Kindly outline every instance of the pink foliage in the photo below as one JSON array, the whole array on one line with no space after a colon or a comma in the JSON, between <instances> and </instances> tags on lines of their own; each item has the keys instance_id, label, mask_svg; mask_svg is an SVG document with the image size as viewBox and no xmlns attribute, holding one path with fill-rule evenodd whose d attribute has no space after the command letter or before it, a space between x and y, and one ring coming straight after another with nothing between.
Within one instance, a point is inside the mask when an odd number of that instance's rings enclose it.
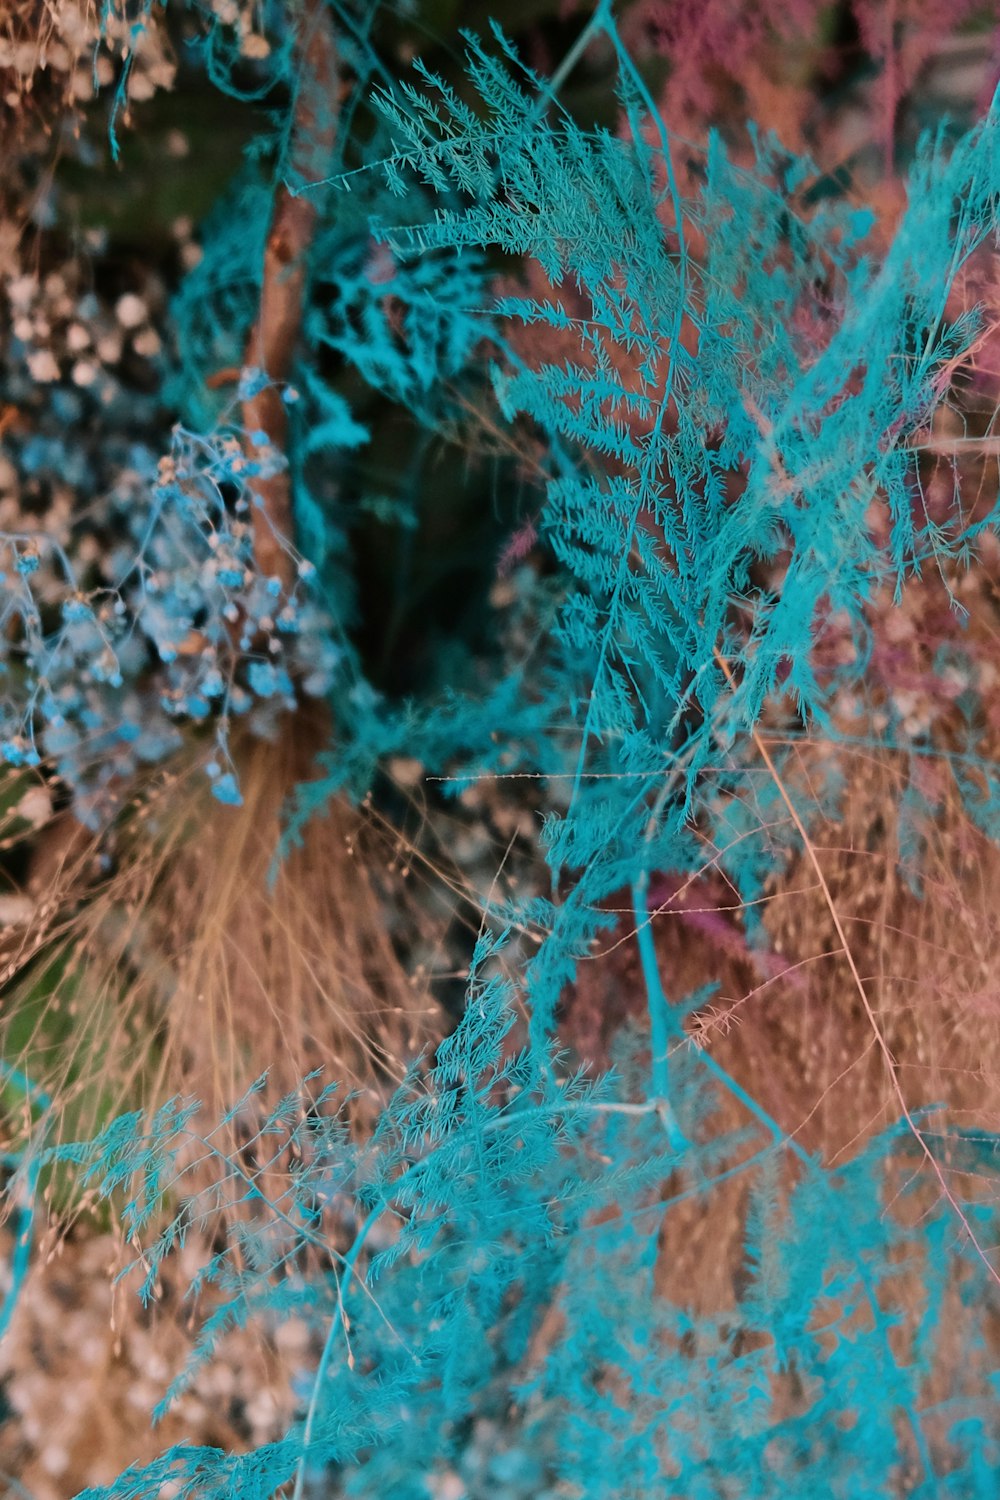
<instances>
[{"instance_id":1,"label":"pink foliage","mask_svg":"<svg viewBox=\"0 0 1000 1500\"><path fill-rule=\"evenodd\" d=\"M724 0L637 0L623 25L630 45L638 51L650 49L669 59L670 70L662 98L663 114L673 126L688 133L698 124L734 115L737 124L750 113L793 146L802 122L795 119L796 110L814 110L818 83L834 77L865 52L879 69L870 94L872 138L879 142L888 171L892 171L898 109L929 63L943 55L947 42L984 9L979 0L853 0L851 10L859 41L839 50L830 33L831 8L827 0ZM981 112L987 107L1000 74L1000 17L989 40L982 32L984 82L970 106ZM767 103L772 104L775 118L764 118ZM812 84L802 91L802 82L811 76Z\"/></svg>"},{"instance_id":2,"label":"pink foliage","mask_svg":"<svg viewBox=\"0 0 1000 1500\"><path fill-rule=\"evenodd\" d=\"M518 563L522 562L531 552L537 540L537 531L534 523L529 520L523 524L509 537L498 558L496 572L499 579L507 578L514 570Z\"/></svg>"}]
</instances>

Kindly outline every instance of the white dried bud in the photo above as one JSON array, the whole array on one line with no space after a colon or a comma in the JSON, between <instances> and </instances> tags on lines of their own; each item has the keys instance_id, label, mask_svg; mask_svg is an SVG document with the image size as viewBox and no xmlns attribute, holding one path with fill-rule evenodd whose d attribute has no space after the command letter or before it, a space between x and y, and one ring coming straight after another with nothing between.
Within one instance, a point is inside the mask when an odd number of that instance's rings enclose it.
<instances>
[{"instance_id":1,"label":"white dried bud","mask_svg":"<svg viewBox=\"0 0 1000 1500\"><path fill-rule=\"evenodd\" d=\"M31 377L41 383L47 383L57 381L60 377L60 371L57 361L49 349L35 351L28 355L27 364Z\"/></svg>"},{"instance_id":2,"label":"white dried bud","mask_svg":"<svg viewBox=\"0 0 1000 1500\"><path fill-rule=\"evenodd\" d=\"M137 328L146 321L148 313L146 305L138 296L132 293L127 293L120 298L116 304L115 311L116 317L120 325L125 329Z\"/></svg>"}]
</instances>

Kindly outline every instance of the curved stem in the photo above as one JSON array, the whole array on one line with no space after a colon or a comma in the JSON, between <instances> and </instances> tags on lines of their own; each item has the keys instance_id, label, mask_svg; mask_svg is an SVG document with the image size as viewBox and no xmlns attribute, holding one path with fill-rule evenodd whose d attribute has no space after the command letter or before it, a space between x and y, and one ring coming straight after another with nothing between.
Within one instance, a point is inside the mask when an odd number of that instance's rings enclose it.
<instances>
[{"instance_id":1,"label":"curved stem","mask_svg":"<svg viewBox=\"0 0 1000 1500\"><path fill-rule=\"evenodd\" d=\"M302 321L307 280L307 261L318 218L317 194L303 192L302 187L317 187L328 168L336 136L337 53L331 16L321 0L313 0L305 12L299 50L299 79L290 125L289 176L277 189L266 243L258 316L245 347L244 365L260 370L265 378L243 401L242 410L248 457L258 461L273 460L274 451L285 457L288 444L288 412L280 387L290 376ZM253 510L254 556L263 574L278 577L286 587L292 582L292 562L282 542L294 540L294 524L290 472L287 461L278 473L256 478L253 487L259 503Z\"/></svg>"}]
</instances>

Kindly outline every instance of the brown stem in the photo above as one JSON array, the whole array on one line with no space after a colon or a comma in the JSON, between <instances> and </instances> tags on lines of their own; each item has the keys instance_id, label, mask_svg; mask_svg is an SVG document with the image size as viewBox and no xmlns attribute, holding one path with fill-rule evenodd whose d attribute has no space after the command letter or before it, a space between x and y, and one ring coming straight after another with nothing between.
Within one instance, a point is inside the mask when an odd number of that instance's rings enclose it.
<instances>
[{"instance_id":1,"label":"brown stem","mask_svg":"<svg viewBox=\"0 0 1000 1500\"><path fill-rule=\"evenodd\" d=\"M317 188L329 168L336 128L337 55L331 17L322 0L310 0L303 12L299 51L299 79L293 114L289 174L276 191L265 251L259 312L247 343L244 364L262 371L270 384L243 402L242 413L246 433L265 433L268 447L284 455L288 438L288 413L279 386L289 378L302 320L308 254L318 217ZM291 562L280 541L294 539L290 472L287 466L276 475L255 480L255 489L262 502L253 512L255 560L263 573L291 583ZM247 454L252 459L264 458L261 448L247 437Z\"/></svg>"}]
</instances>

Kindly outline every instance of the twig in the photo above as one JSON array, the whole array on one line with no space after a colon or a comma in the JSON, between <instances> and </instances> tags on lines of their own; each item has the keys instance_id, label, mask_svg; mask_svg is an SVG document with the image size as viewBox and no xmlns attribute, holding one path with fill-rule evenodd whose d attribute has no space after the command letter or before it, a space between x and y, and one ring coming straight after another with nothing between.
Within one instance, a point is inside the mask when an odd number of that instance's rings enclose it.
<instances>
[{"instance_id":1,"label":"twig","mask_svg":"<svg viewBox=\"0 0 1000 1500\"><path fill-rule=\"evenodd\" d=\"M909 446L915 451L946 455L980 454L986 456L1000 456L1000 435L987 435L980 437L940 437L932 435L913 441Z\"/></svg>"}]
</instances>

